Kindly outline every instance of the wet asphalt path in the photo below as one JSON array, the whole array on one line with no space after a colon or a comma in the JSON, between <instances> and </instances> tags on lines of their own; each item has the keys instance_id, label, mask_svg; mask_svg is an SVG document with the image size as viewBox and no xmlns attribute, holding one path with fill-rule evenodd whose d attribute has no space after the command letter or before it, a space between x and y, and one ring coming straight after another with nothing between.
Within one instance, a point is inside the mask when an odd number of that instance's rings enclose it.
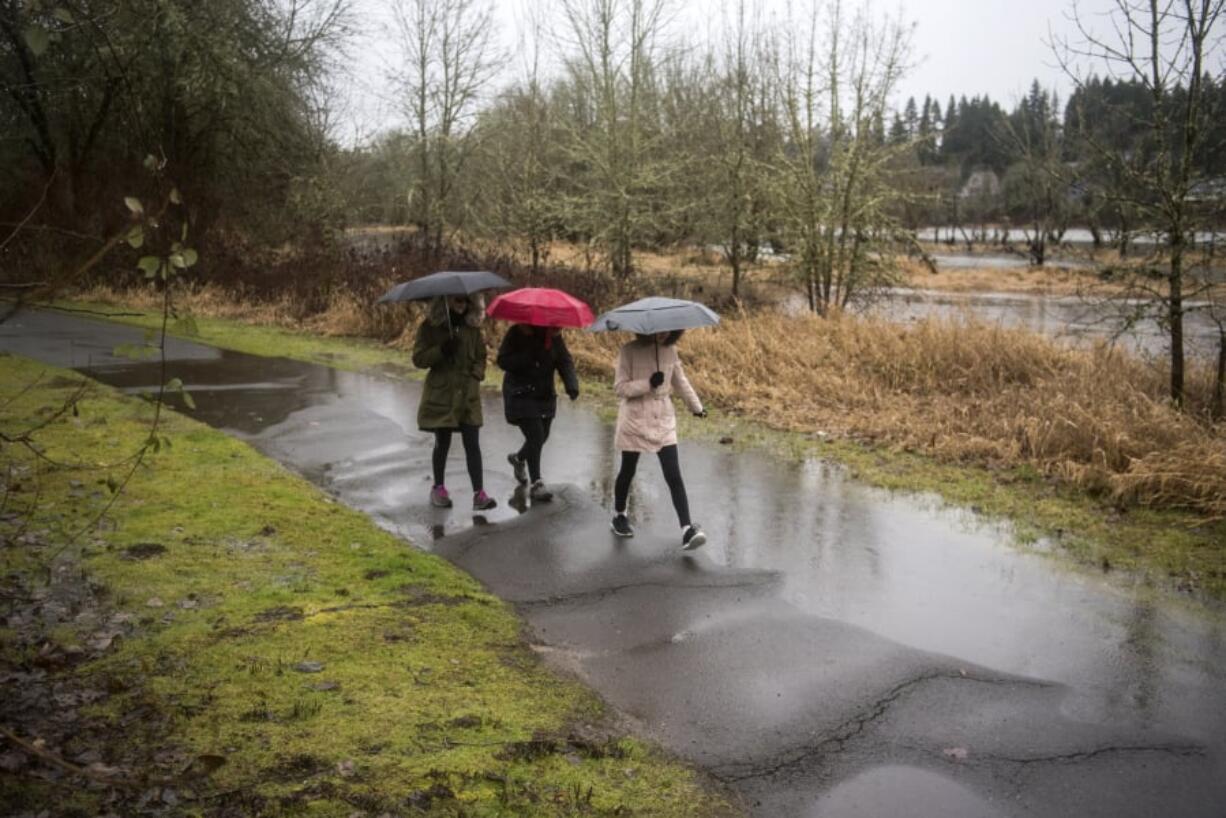
<instances>
[{"instance_id":1,"label":"wet asphalt path","mask_svg":"<svg viewBox=\"0 0 1226 818\"><path fill-rule=\"evenodd\" d=\"M578 674L651 736L732 787L756 816L1226 816L1226 617L1115 584L1010 546L1008 531L926 497L898 497L857 484L823 462L783 463L717 446L682 443L682 462L695 512L712 542L691 556L678 553L678 530L657 467L645 460L630 502L639 535L621 542L607 530L614 463L611 428L588 411L563 404L544 458L545 478L560 489L557 501L517 512L506 453L518 445L518 432L503 424L497 395L488 397L483 435L487 488L501 506L480 518L464 507L468 496L459 441L454 442L449 480L458 508L441 512L428 507L430 438L414 429L418 384L230 353L178 341L171 344L171 375L182 378L196 398L197 418L237 436L418 545L451 559L519 608L547 660ZM24 313L0 327L0 348L80 370L123 389L139 391L157 382L156 366L112 357L109 350L141 334L120 326L44 313Z\"/></svg>"}]
</instances>

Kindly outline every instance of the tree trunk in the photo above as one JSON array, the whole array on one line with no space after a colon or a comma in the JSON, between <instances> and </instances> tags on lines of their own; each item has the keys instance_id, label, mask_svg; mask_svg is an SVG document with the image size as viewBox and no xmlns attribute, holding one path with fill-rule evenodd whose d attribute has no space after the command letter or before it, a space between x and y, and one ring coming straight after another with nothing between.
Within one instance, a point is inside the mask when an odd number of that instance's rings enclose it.
<instances>
[{"instance_id":1,"label":"tree trunk","mask_svg":"<svg viewBox=\"0 0 1226 818\"><path fill-rule=\"evenodd\" d=\"M1212 411L1213 420L1223 420L1225 408L1224 404L1224 382L1226 382L1226 327L1219 327L1219 350Z\"/></svg>"},{"instance_id":2,"label":"tree trunk","mask_svg":"<svg viewBox=\"0 0 1226 818\"><path fill-rule=\"evenodd\" d=\"M1182 292L1183 235L1181 230L1174 230L1170 236L1171 254L1171 269L1169 275L1168 317L1170 329L1171 359L1170 393L1172 401L1178 406L1183 407L1185 385L1184 346Z\"/></svg>"},{"instance_id":3,"label":"tree trunk","mask_svg":"<svg viewBox=\"0 0 1226 818\"><path fill-rule=\"evenodd\" d=\"M732 231L731 252L729 258L732 274L731 291L734 298L739 297L739 288L741 273L741 241L739 231L735 225Z\"/></svg>"}]
</instances>

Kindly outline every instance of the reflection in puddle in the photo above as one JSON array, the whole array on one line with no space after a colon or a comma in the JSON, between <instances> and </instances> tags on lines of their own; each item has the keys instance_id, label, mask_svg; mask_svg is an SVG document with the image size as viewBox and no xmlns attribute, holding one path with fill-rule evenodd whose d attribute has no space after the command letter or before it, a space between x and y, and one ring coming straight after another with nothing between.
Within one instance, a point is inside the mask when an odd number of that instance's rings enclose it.
<instances>
[{"instance_id":1,"label":"reflection in puddle","mask_svg":"<svg viewBox=\"0 0 1226 818\"><path fill-rule=\"evenodd\" d=\"M915 818L919 816L940 816L944 818L992 818L1005 815L988 802L952 780L925 770L901 766L886 766L872 769L841 783L825 795L804 814L814 818L832 816L840 818Z\"/></svg>"}]
</instances>

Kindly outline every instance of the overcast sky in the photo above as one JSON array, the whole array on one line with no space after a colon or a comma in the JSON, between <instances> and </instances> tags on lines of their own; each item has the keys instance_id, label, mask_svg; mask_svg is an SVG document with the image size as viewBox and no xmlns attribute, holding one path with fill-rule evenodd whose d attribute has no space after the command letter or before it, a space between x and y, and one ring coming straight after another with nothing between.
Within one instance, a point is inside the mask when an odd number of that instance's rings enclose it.
<instances>
[{"instance_id":1,"label":"overcast sky","mask_svg":"<svg viewBox=\"0 0 1226 818\"><path fill-rule=\"evenodd\" d=\"M944 105L950 94L960 97L987 94L1009 108L1025 93L1034 77L1066 99L1071 85L1054 64L1052 52L1046 44L1051 30L1060 35L1073 31L1067 17L1072 0L876 0L871 7L879 12L897 13L916 24L913 45L916 64L900 85L897 103L899 108L908 96L931 94ZM394 58L392 30L387 23L388 0L356 0L365 31L355 50L356 89L345 94L352 99L341 120L349 124L349 138L361 138L361 133L391 125L397 119L389 104L385 77ZM718 20L727 0L675 0L679 12L672 31L690 39L702 39L703 29ZM498 30L506 49L516 54L525 3L549 4L554 0L494 0ZM1083 19L1101 21L1103 12L1113 6L1112 0L1078 0ZM758 0L765 8L764 16L782 15L788 0ZM807 9L807 0L791 0L795 9Z\"/></svg>"},{"instance_id":2,"label":"overcast sky","mask_svg":"<svg viewBox=\"0 0 1226 818\"><path fill-rule=\"evenodd\" d=\"M1067 89L1069 84L1055 64L1050 48L1045 44L1049 38L1049 25L1059 33L1071 28L1065 16L1070 7L1069 0L903 0L903 13L916 22L915 51L920 62L903 83L904 95L932 93L944 102L950 93L962 95L988 94L999 102L1011 104L1025 92L1036 76L1044 85ZM1080 5L1083 11L1105 8L1106 2L1083 0Z\"/></svg>"}]
</instances>

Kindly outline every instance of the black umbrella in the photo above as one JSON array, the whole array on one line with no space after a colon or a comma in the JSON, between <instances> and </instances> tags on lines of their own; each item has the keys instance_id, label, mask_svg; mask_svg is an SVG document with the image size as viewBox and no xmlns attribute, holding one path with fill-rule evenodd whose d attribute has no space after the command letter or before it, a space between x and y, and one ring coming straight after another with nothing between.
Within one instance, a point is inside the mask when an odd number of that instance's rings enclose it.
<instances>
[{"instance_id":1,"label":"black umbrella","mask_svg":"<svg viewBox=\"0 0 1226 818\"><path fill-rule=\"evenodd\" d=\"M486 271L442 271L398 284L382 296L377 303L386 303L432 299L436 297L459 296L467 296L480 291L491 289L502 289L512 287L511 283L497 274ZM449 333L451 333L450 310L445 308Z\"/></svg>"},{"instance_id":2,"label":"black umbrella","mask_svg":"<svg viewBox=\"0 0 1226 818\"><path fill-rule=\"evenodd\" d=\"M423 300L438 297L462 295L466 296L482 290L511 288L511 283L497 274L486 271L457 272L453 271L444 271L428 275L396 285L379 299L377 303Z\"/></svg>"}]
</instances>

